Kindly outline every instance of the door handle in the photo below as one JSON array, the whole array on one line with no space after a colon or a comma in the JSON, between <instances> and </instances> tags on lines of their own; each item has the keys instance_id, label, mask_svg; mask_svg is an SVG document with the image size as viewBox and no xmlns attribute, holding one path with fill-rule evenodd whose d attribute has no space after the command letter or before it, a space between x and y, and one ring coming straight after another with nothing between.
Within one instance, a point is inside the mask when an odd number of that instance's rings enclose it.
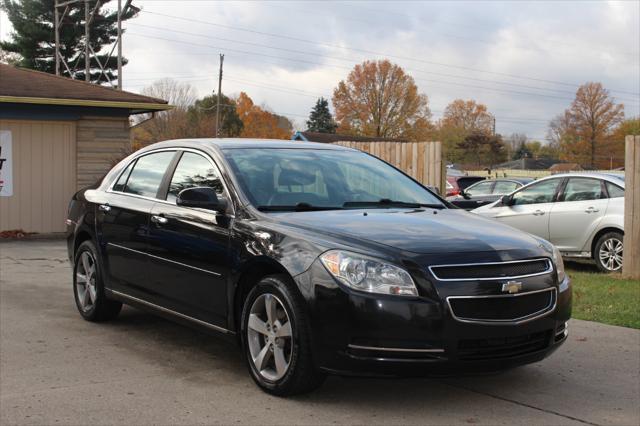
<instances>
[{"instance_id":1,"label":"door handle","mask_svg":"<svg viewBox=\"0 0 640 426\"><path fill-rule=\"evenodd\" d=\"M163 225L164 224L168 223L168 219L165 217L156 215L152 215L151 217L151 221L157 224Z\"/></svg>"},{"instance_id":2,"label":"door handle","mask_svg":"<svg viewBox=\"0 0 640 426\"><path fill-rule=\"evenodd\" d=\"M533 215L537 216L541 216L545 214L545 212L541 210L537 209L539 210L534 211L533 214Z\"/></svg>"},{"instance_id":3,"label":"door handle","mask_svg":"<svg viewBox=\"0 0 640 426\"><path fill-rule=\"evenodd\" d=\"M593 207L589 207L584 211L587 213L594 213L599 211L600 210Z\"/></svg>"},{"instance_id":4,"label":"door handle","mask_svg":"<svg viewBox=\"0 0 640 426\"><path fill-rule=\"evenodd\" d=\"M99 205L99 210L103 211L104 212L109 212L111 210L111 206L108 205L110 204L103 204Z\"/></svg>"}]
</instances>

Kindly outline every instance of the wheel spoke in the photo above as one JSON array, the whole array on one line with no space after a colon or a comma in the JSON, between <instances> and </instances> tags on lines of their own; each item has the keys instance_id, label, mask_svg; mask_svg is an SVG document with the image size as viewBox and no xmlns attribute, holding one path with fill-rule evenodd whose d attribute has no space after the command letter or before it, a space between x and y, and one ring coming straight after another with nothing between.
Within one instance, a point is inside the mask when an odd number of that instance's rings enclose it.
<instances>
[{"instance_id":1,"label":"wheel spoke","mask_svg":"<svg viewBox=\"0 0 640 426\"><path fill-rule=\"evenodd\" d=\"M91 303L94 304L96 300L96 296L97 297L95 285L93 285L89 283L87 286L87 288L89 295Z\"/></svg>"},{"instance_id":2,"label":"wheel spoke","mask_svg":"<svg viewBox=\"0 0 640 426\"><path fill-rule=\"evenodd\" d=\"M248 327L253 330L259 333L264 335L268 335L269 333L266 326L266 323L259 318L256 314L250 314L248 322Z\"/></svg>"},{"instance_id":3,"label":"wheel spoke","mask_svg":"<svg viewBox=\"0 0 640 426\"><path fill-rule=\"evenodd\" d=\"M283 325L279 327L276 333L277 338L278 337L291 337L292 334L291 325L289 321Z\"/></svg>"},{"instance_id":4,"label":"wheel spoke","mask_svg":"<svg viewBox=\"0 0 640 426\"><path fill-rule=\"evenodd\" d=\"M86 276L87 275L85 275L78 272L76 274L76 280L77 284L86 284L88 280Z\"/></svg>"},{"instance_id":5,"label":"wheel spoke","mask_svg":"<svg viewBox=\"0 0 640 426\"><path fill-rule=\"evenodd\" d=\"M82 305L85 307L89 306L91 301L90 294L89 285L88 285L86 286L85 287L85 291L83 295L83 301Z\"/></svg>"},{"instance_id":6,"label":"wheel spoke","mask_svg":"<svg viewBox=\"0 0 640 426\"><path fill-rule=\"evenodd\" d=\"M257 357L253 359L254 364L259 371L261 371L265 369L269 360L271 356L271 351L269 350L269 346L267 343L261 350L257 356Z\"/></svg>"},{"instance_id":7,"label":"wheel spoke","mask_svg":"<svg viewBox=\"0 0 640 426\"><path fill-rule=\"evenodd\" d=\"M286 372L288 367L288 363L286 361L283 349L277 345L274 349L274 354L275 364L276 370L278 377L282 377Z\"/></svg>"},{"instance_id":8,"label":"wheel spoke","mask_svg":"<svg viewBox=\"0 0 640 426\"><path fill-rule=\"evenodd\" d=\"M277 302L271 294L267 294L265 298L265 308L269 325L270 325L272 328L277 318L277 314L276 312L277 306Z\"/></svg>"},{"instance_id":9,"label":"wheel spoke","mask_svg":"<svg viewBox=\"0 0 640 426\"><path fill-rule=\"evenodd\" d=\"M83 252L81 256L81 258L82 266L86 276L89 276L89 273L91 269L91 266L89 260L89 256L87 252Z\"/></svg>"},{"instance_id":10,"label":"wheel spoke","mask_svg":"<svg viewBox=\"0 0 640 426\"><path fill-rule=\"evenodd\" d=\"M601 260L605 260L609 258L609 253L607 251L601 250L599 255Z\"/></svg>"}]
</instances>

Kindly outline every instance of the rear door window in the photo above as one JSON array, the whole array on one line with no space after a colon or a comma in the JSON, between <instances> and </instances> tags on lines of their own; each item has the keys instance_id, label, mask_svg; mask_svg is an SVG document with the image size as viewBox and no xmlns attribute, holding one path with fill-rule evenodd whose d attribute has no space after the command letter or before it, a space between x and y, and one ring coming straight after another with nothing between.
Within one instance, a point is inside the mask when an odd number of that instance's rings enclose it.
<instances>
[{"instance_id":1,"label":"rear door window","mask_svg":"<svg viewBox=\"0 0 640 426\"><path fill-rule=\"evenodd\" d=\"M166 170L175 155L175 151L164 151L143 156L138 159L126 183L124 192L128 193L152 198L156 197Z\"/></svg>"},{"instance_id":2,"label":"rear door window","mask_svg":"<svg viewBox=\"0 0 640 426\"><path fill-rule=\"evenodd\" d=\"M601 199L606 197L602 189L602 185L600 179L584 178L570 178L565 187L562 199L565 202L594 200Z\"/></svg>"}]
</instances>

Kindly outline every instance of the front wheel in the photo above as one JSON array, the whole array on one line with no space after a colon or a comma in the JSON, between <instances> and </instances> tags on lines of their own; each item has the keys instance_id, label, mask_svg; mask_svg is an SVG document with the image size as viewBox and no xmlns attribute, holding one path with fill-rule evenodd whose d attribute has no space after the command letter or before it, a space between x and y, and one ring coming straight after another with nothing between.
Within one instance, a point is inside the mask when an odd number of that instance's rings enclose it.
<instances>
[{"instance_id":1,"label":"front wheel","mask_svg":"<svg viewBox=\"0 0 640 426\"><path fill-rule=\"evenodd\" d=\"M599 270L603 272L618 272L622 269L623 259L623 235L618 232L608 232L600 237L597 242L595 248L594 259Z\"/></svg>"},{"instance_id":2,"label":"front wheel","mask_svg":"<svg viewBox=\"0 0 640 426\"><path fill-rule=\"evenodd\" d=\"M304 393L312 390L322 383L324 376L315 366L312 359L310 332L307 316L301 296L296 292L287 276L275 275L262 279L250 292L245 301L242 314L241 331L244 352L252 377L259 387L271 394L282 396Z\"/></svg>"}]
</instances>

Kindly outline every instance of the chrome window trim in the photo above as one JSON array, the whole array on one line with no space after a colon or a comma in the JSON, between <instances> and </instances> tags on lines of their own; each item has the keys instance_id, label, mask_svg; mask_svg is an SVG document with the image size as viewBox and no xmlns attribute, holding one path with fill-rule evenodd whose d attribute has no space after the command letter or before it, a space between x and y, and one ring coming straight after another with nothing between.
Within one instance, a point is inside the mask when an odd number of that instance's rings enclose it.
<instances>
[{"instance_id":1,"label":"chrome window trim","mask_svg":"<svg viewBox=\"0 0 640 426\"><path fill-rule=\"evenodd\" d=\"M152 303L142 299L111 289L105 289L108 291L117 296L137 302L162 312L170 314L178 317L198 324L203 326L214 330L220 332L227 334L235 334L235 332L227 329L177 312Z\"/></svg>"},{"instance_id":2,"label":"chrome window trim","mask_svg":"<svg viewBox=\"0 0 640 426\"><path fill-rule=\"evenodd\" d=\"M470 296L448 296L446 300L449 311L452 317L457 321L465 323L481 324L486 325L518 325L538 319L548 315L554 311L557 305L558 297L556 287L550 287L544 289L532 291L524 293L512 294L486 295ZM550 302L546 307L538 311L522 317L510 319L477 319L461 317L457 316L454 312L451 305L451 299L470 299L493 298L510 298L531 295L544 292L552 292Z\"/></svg>"},{"instance_id":3,"label":"chrome window trim","mask_svg":"<svg viewBox=\"0 0 640 426\"><path fill-rule=\"evenodd\" d=\"M193 266L172 260L157 256L141 251L133 249L123 246L109 242L106 245L111 246L132 252L144 255L171 263L186 267L192 269L211 274L218 277L223 276L219 273L215 272Z\"/></svg>"},{"instance_id":4,"label":"chrome window trim","mask_svg":"<svg viewBox=\"0 0 640 426\"><path fill-rule=\"evenodd\" d=\"M113 188L121 176L126 170L129 165L144 156L161 152L171 151L176 152L191 152L203 156L214 168L220 178L224 191L224 195L229 201L228 205L231 207L232 212L227 216L235 217L235 208L231 200L230 191L229 191L223 175L215 162L206 152L191 148L167 147L141 153L130 160L110 183L105 192L143 199L178 207L185 208L171 202L153 197L142 196L121 191L114 191ZM210 212L219 212L213 210Z\"/></svg>"},{"instance_id":5,"label":"chrome window trim","mask_svg":"<svg viewBox=\"0 0 640 426\"><path fill-rule=\"evenodd\" d=\"M412 353L410 352L419 353L444 353L445 351L444 349L436 348L432 349L408 348L397 348L381 347L363 346L359 345L349 344L348 347L352 349L363 350L378 351L397 352L401 352Z\"/></svg>"},{"instance_id":6,"label":"chrome window trim","mask_svg":"<svg viewBox=\"0 0 640 426\"><path fill-rule=\"evenodd\" d=\"M554 271L553 263L550 258L541 257L543 258L538 258L522 260L498 262L469 263L459 264L450 264L432 265L428 267L431 274L439 281L483 281L500 280L531 277L548 274ZM502 265L518 263L524 263L540 261L540 260L544 260L548 266L546 270L538 273L521 275L475 278L439 278L437 274L434 272L433 268L457 267L472 266L497 265Z\"/></svg>"}]
</instances>

